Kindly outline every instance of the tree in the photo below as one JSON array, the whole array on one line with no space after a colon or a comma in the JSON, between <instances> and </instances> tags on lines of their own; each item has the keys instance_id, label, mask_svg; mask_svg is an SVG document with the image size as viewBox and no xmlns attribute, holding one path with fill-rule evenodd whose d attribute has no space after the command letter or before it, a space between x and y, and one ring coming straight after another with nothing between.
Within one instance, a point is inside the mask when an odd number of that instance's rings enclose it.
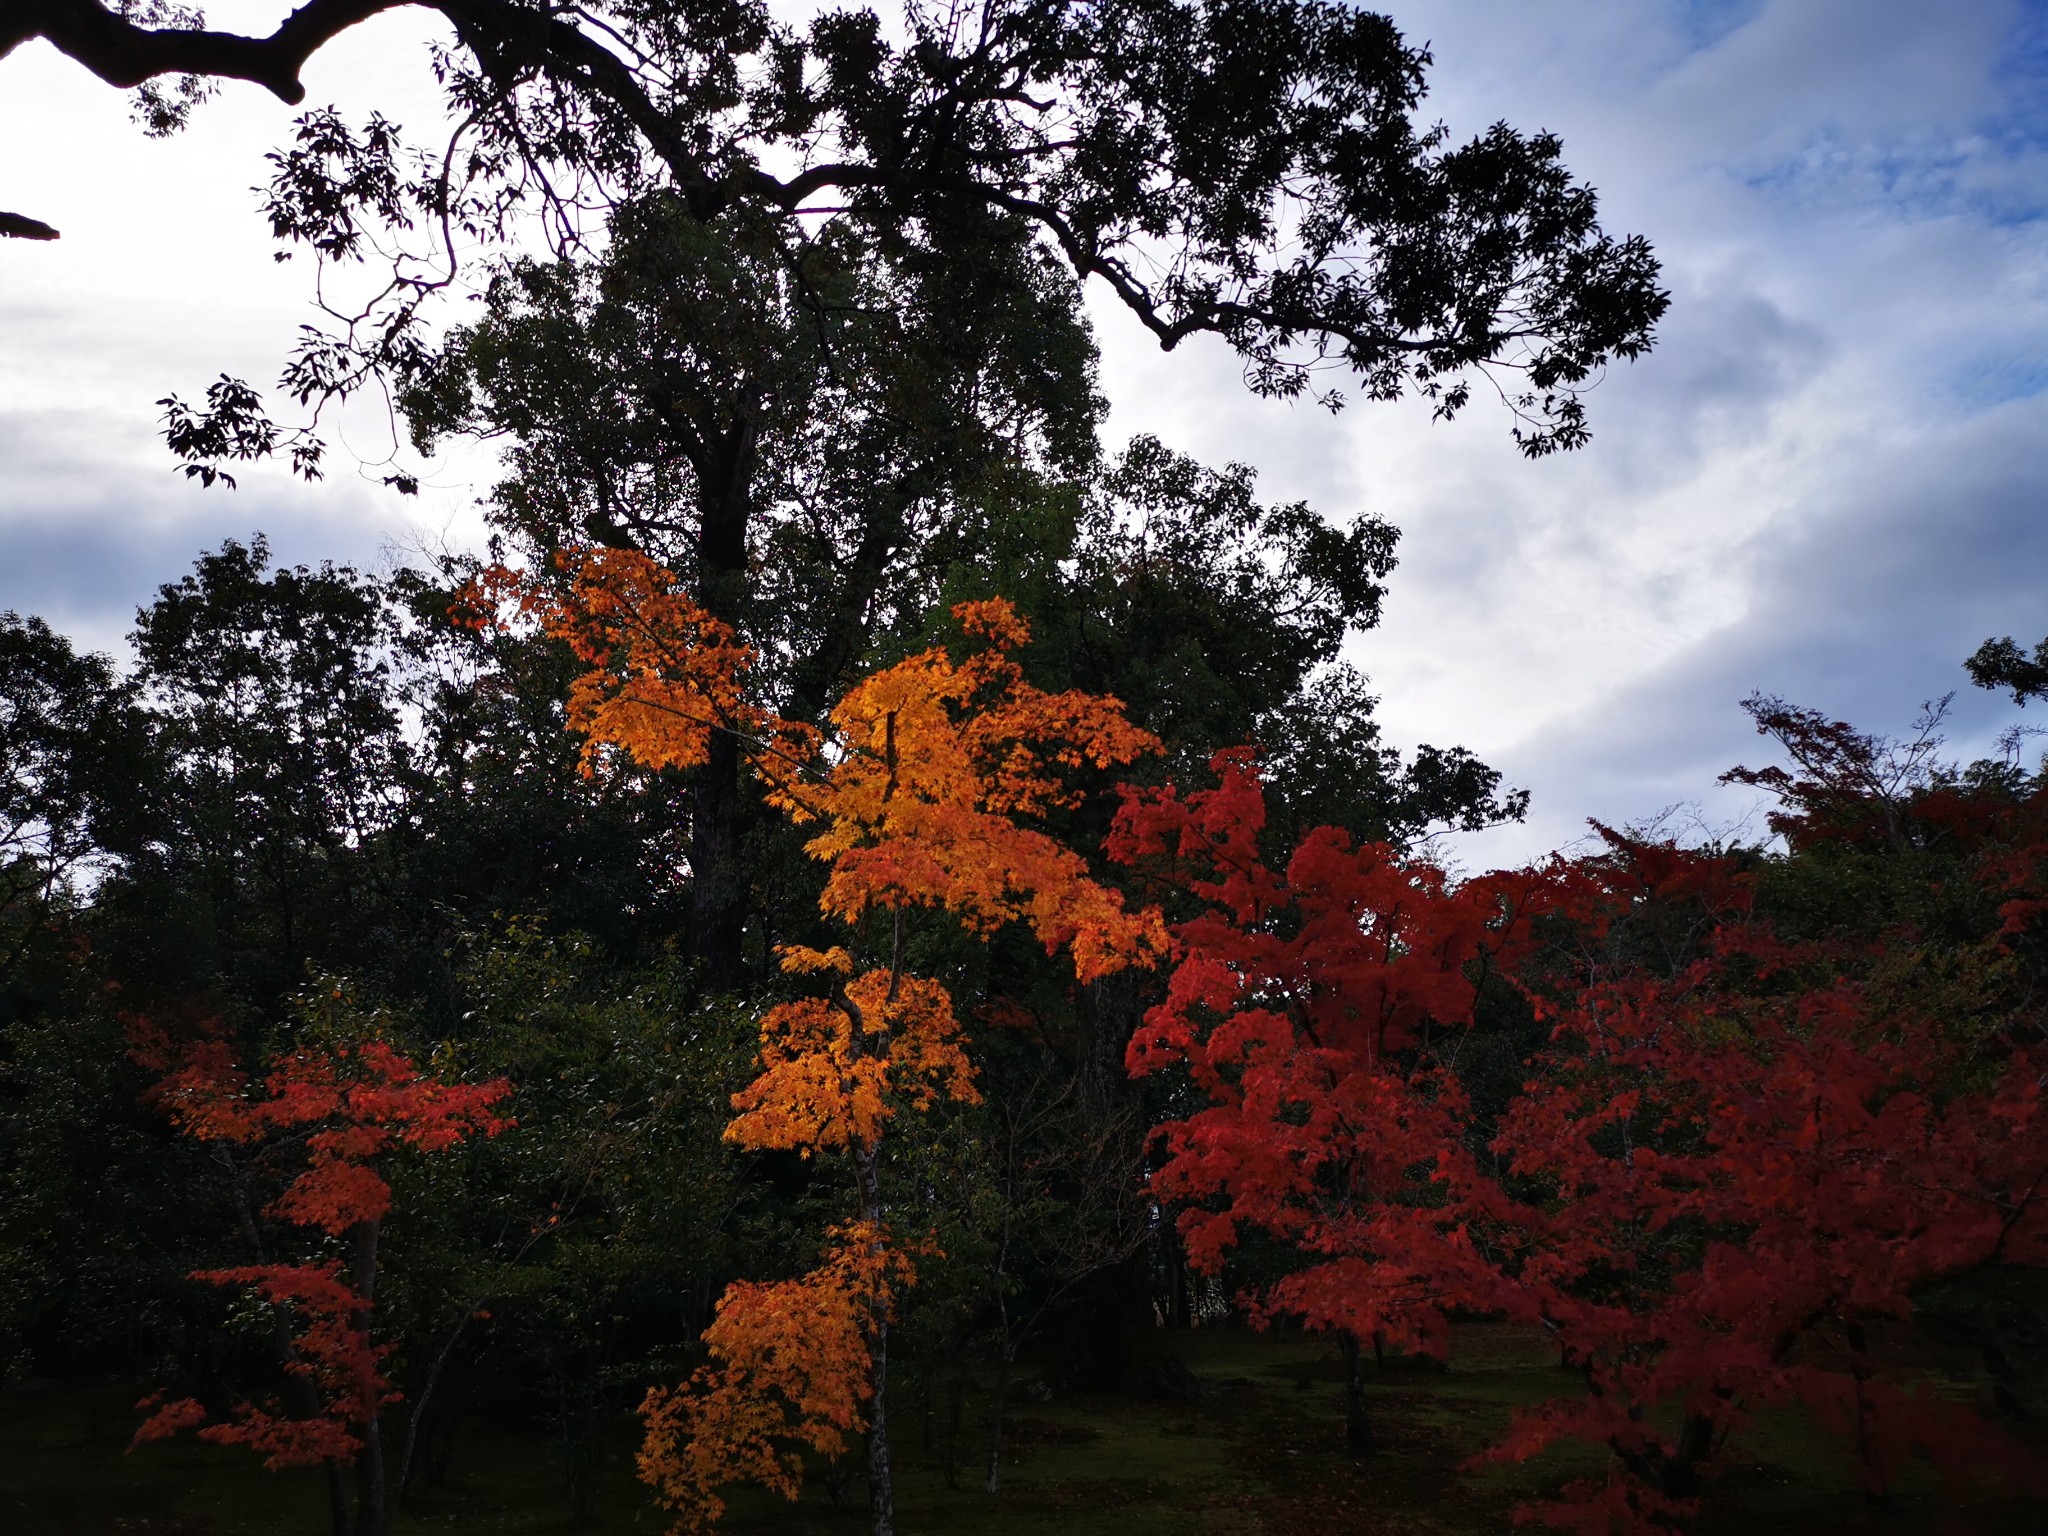
<instances>
[{"instance_id":1,"label":"tree","mask_svg":"<svg viewBox=\"0 0 2048 1536\"><path fill-rule=\"evenodd\" d=\"M539 11L519 0L309 0L266 38L209 32L184 8L129 0L23 0L0 26L0 56L41 37L116 88L143 88L146 124L167 132L213 80L249 80L296 104L304 62L341 32L407 2L445 18L454 36L437 55L454 125L441 152L414 161L382 118L354 131L329 112L300 118L295 148L280 154L268 212L277 235L337 262L361 259L369 235L422 238L383 295L334 336L310 336L282 379L300 403L342 395L376 375L407 377L424 357L422 308L453 281L457 233L499 245L529 216L561 253L584 244L586 210L664 189L729 244L761 234L794 258L834 223L979 267L993 250L1042 242L1082 281L1097 279L1167 348L1206 333L1233 347L1260 393L1299 396L1325 365L1348 371L1375 400L1418 390L1448 416L1468 403L1471 373L1501 380L1525 452L1541 454L1586 440L1580 387L1611 359L1640 356L1667 301L1646 243L1602 234L1591 189L1571 181L1556 138L1497 125L1462 146L1415 120L1429 58L1383 17L1316 0L1122 0L1106 5L990 0L968 9L907 5L894 36L871 11L827 12L799 30L745 0L620 0L573 11ZM172 407L173 444L199 469L281 446L245 385L193 412Z\"/></svg>"},{"instance_id":2,"label":"tree","mask_svg":"<svg viewBox=\"0 0 2048 1536\"><path fill-rule=\"evenodd\" d=\"M395 619L376 583L349 567L273 567L261 536L244 545L230 539L136 614L137 694L159 770L137 797L149 835L122 852L121 875L106 891L107 917L126 916L120 942L153 948L159 996L205 995L217 984L262 1016L298 988L308 960L351 971L374 944L364 942L390 869L390 834L409 811L410 763L394 680Z\"/></svg>"},{"instance_id":3,"label":"tree","mask_svg":"<svg viewBox=\"0 0 2048 1536\"><path fill-rule=\"evenodd\" d=\"M1910 736L1901 742L1862 732L1845 721L1832 721L1819 711L1758 693L1742 702L1760 734L1773 738L1795 767L1793 772L1774 764L1755 770L1740 766L1723 773L1721 781L1765 789L1782 803L1771 819L1772 830L1798 836L1809 843L1833 837L1849 843L1879 837L1889 852L1901 854L1921 845L1935 827L1911 815L1911 809L1942 777L1940 726L1952 695L1926 705Z\"/></svg>"},{"instance_id":4,"label":"tree","mask_svg":"<svg viewBox=\"0 0 2048 1536\"><path fill-rule=\"evenodd\" d=\"M1134 719L1163 739L1166 771L1186 783L1203 778L1216 751L1255 742L1268 809L1291 840L1316 825L1338 825L1365 840L1407 845L1439 822L1471 830L1522 815L1526 793L1498 794L1499 775L1461 751L1422 747L1410 764L1380 739L1366 679L1340 658L1347 636L1376 628L1400 532L1377 516L1361 516L1341 530L1303 503L1264 505L1257 500L1255 471L1236 463L1217 471L1142 435L1088 484L1072 553L1059 552L1072 569L1037 606L1052 637L1050 668L1086 687L1123 698Z\"/></svg>"},{"instance_id":5,"label":"tree","mask_svg":"<svg viewBox=\"0 0 2048 1536\"><path fill-rule=\"evenodd\" d=\"M1879 1493L1914 1451L1927 1453L1953 1482L1985 1464L2027 1477L2027 1461L1969 1409L1890 1379L1873 1335L1910 1317L1916 1292L1993 1264L2048 1265L2048 1106L2042 1105L2042 1037L2033 1005L1981 1023L1957 1006L1980 989L1975 956L1940 989L1905 988L1884 962L1912 954L1919 936L1894 927L1872 947L1843 937L1787 942L1755 908L1756 880L1728 856L1644 844L1610 833L1610 851L1581 865L1580 943L1562 957L1556 992L1539 991L1554 1030L1492 1144L1505 1172L1497 1231L1505 1310L1545 1326L1586 1380L1587 1393L1525 1413L1492 1456L1520 1459L1566 1436L1608 1445L1615 1457L1609 1477L1575 1484L1538 1514L1569 1530L1669 1530L1696 1509L1705 1476L1728 1436L1764 1405L1800 1405L1850 1442L1867 1488ZM1635 950L1625 935L1649 924L1692 934L1687 950Z\"/></svg>"},{"instance_id":6,"label":"tree","mask_svg":"<svg viewBox=\"0 0 2048 1536\"><path fill-rule=\"evenodd\" d=\"M250 1446L274 1468L319 1464L328 1468L335 1536L384 1536L387 1494L381 1411L397 1400L378 1368L385 1348L371 1337L381 1237L393 1190L380 1165L393 1151L442 1152L478 1132L491 1137L513 1124L493 1108L512 1091L508 1080L448 1084L427 1076L382 1040L301 1047L273 1065L255 1093L217 1026L175 1034L149 1019L135 1021L136 1055L164 1074L155 1097L186 1135L217 1145L231 1164L236 1149L277 1152L280 1140L303 1152L303 1163L259 1214L339 1242L348 1258L268 1259L255 1212L244 1202L239 1214L255 1263L195 1273L194 1280L248 1290L272 1313L283 1370L299 1402L292 1412L275 1403L240 1402L223 1422L195 1398L146 1400L153 1411L135 1435L136 1444L195 1428L204 1439ZM343 1469L353 1469L358 1484L352 1521L346 1500Z\"/></svg>"},{"instance_id":7,"label":"tree","mask_svg":"<svg viewBox=\"0 0 2048 1536\"><path fill-rule=\"evenodd\" d=\"M396 1236L387 1322L410 1399L405 1434L416 1484L444 1482L468 1404L481 1386L547 1420L560 1455L570 1514L594 1517L620 1413L630 1413L650 1382L672 1377L671 1351L695 1344L726 1281L780 1257L782 1221L750 1158L735 1159L720 1142L731 1094L751 1079L759 1020L730 998L695 998L686 956L612 956L591 939L530 917L461 933L453 989L462 1004L460 1050L519 1083L519 1135L494 1138L461 1159L413 1159L397 1195L410 1217Z\"/></svg>"},{"instance_id":8,"label":"tree","mask_svg":"<svg viewBox=\"0 0 2048 1536\"><path fill-rule=\"evenodd\" d=\"M1964 663L1974 685L1988 690L2009 689L2016 703L2023 705L2031 698L2048 697L2048 638L2037 644L2031 656L2008 635L2002 638L1988 639Z\"/></svg>"},{"instance_id":9,"label":"tree","mask_svg":"<svg viewBox=\"0 0 2048 1536\"><path fill-rule=\"evenodd\" d=\"M1299 1264L1256 1299L1265 1316L1295 1316L1340 1338L1350 1364L1346 1440L1357 1455L1374 1449L1360 1371L1361 1345L1443 1353L1449 1309L1486 1300L1485 1265L1467 1230L1485 1212L1480 1171L1465 1138L1467 1104L1450 1066L1487 980L1526 948L1531 883L1499 879L1453 884L1442 871L1385 843L1354 843L1335 827L1308 832L1281 871L1268 868L1261 852L1265 797L1249 751L1219 757L1216 789L1128 798L1111 842L1112 855L1199 899L1207 910L1174 928L1174 969L1165 999L1147 1013L1127 1058L1134 1076L1184 1070L1200 1106L1161 1127L1152 1190L1173 1208L1193 1267L1207 1274L1256 1232L1298 1252Z\"/></svg>"},{"instance_id":10,"label":"tree","mask_svg":"<svg viewBox=\"0 0 2048 1536\"><path fill-rule=\"evenodd\" d=\"M1066 949L1082 982L1143 957L1157 940L1157 914L1127 912L1119 896L1092 880L1084 860L1031 823L1079 800L1066 775L1126 763L1152 745L1111 700L1032 688L1008 653L1029 640L1028 627L1000 600L963 605L954 613L973 649L963 662L933 648L865 678L832 709L829 742L808 728L765 718L746 704L735 679L748 660L725 628L674 589L674 577L640 557L602 551L580 562L574 608L529 596L594 664L572 700L571 722L604 746L655 768L702 761L714 732L740 735L775 804L817 830L806 850L830 866L819 910L847 930L848 944L782 947L785 972L825 978L828 992L772 1006L761 1018L760 1075L736 1096L727 1140L752 1149L848 1156L854 1173L856 1212L828 1233L822 1263L798 1280L730 1287L704 1340L713 1360L682 1393L651 1392L642 1473L689 1527L717 1518L720 1483L751 1477L794 1497L801 1465L789 1443L837 1455L847 1434L865 1428L876 1536L894 1529L887 1409L889 1321L898 1290L913 1280L917 1241L893 1231L880 1176L885 1126L903 1110L974 1098L973 1070L947 988L907 971L909 930L920 908L942 910L974 934L1023 923L1051 955Z\"/></svg>"},{"instance_id":11,"label":"tree","mask_svg":"<svg viewBox=\"0 0 2048 1536\"><path fill-rule=\"evenodd\" d=\"M1094 454L1093 355L1068 282L1031 249L994 251L979 269L879 251L855 229L837 229L785 261L767 231L741 238L700 225L673 196L650 196L612 210L611 243L601 263L516 263L491 287L485 320L457 332L405 397L418 439L458 432L515 437L511 475L496 492L493 520L536 561L588 540L649 555L689 573L693 600L754 647L753 686L780 714L813 723L862 668L887 617L929 608L917 578L973 540L1041 469L1071 474ZM748 898L746 843L759 830L733 739L713 735L691 777L693 945L714 988L736 981Z\"/></svg>"},{"instance_id":12,"label":"tree","mask_svg":"<svg viewBox=\"0 0 2048 1536\"><path fill-rule=\"evenodd\" d=\"M1912 1317L1917 1294L1998 1265L2048 1269L2048 1112L2036 975L2041 794L1927 765L1911 790L1871 766L1891 759L1857 732L1781 706L1805 777L1780 774L1792 862L1868 847L1925 881L1979 881L1995 892L1991 934L1953 935L1857 907L1862 926L1785 938L1757 906L1767 875L1756 856L1687 850L1608 832L1605 854L1462 884L1324 829L1305 838L1281 877L1259 859L1260 795L1247 763L1232 764L1218 791L1132 800L1119 820L1118 851L1177 882L1208 909L1175 929L1175 976L1132 1048L1133 1071L1186 1070L1196 1106L1167 1125L1156 1191L1176 1201L1194 1260L1211 1268L1259 1231L1295 1249L1295 1266L1253 1298L1261 1308L1362 1337L1440 1348L1449 1307L1495 1312L1545 1328L1586 1388L1524 1412L1488 1458L1518 1461L1567 1438L1607 1447L1609 1475L1577 1482L1530 1513L1576 1532L1668 1532L1691 1516L1725 1439L1765 1406L1801 1406L1846 1438L1873 1493L1917 1450L1955 1478L1987 1465L2026 1477L2028 1462L1964 1405L1913 1391L1890 1370L1877 1335ZM1492 974L1524 991L1550 1034L1491 1123L1477 1118L1457 1073L1458 1030ZM1354 1372L1352 1443L1368 1446ZM1931 873L1924 850L1946 845L1954 863Z\"/></svg>"},{"instance_id":13,"label":"tree","mask_svg":"<svg viewBox=\"0 0 2048 1536\"><path fill-rule=\"evenodd\" d=\"M81 878L109 847L129 847L135 836L133 805L143 772L144 741L131 687L118 680L107 657L79 654L41 619L9 613L0 613L0 800L0 915L8 934L0 943L0 985L9 981L38 925L31 909L47 908L67 882Z\"/></svg>"}]
</instances>

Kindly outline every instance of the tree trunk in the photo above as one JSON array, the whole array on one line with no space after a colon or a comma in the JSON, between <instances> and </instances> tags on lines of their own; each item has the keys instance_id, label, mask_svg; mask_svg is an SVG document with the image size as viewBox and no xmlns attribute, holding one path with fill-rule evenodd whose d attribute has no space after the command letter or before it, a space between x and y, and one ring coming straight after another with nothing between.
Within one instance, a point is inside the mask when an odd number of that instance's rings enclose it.
<instances>
[{"instance_id":1,"label":"tree trunk","mask_svg":"<svg viewBox=\"0 0 2048 1536\"><path fill-rule=\"evenodd\" d=\"M904 514L905 496L896 490L876 490L877 502L864 510L861 539L842 574L837 592L831 595L822 635L810 654L801 658L792 670L789 706L797 718L815 720L825 713L845 679L866 650L871 637L875 603L891 561L905 540Z\"/></svg>"},{"instance_id":2,"label":"tree trunk","mask_svg":"<svg viewBox=\"0 0 2048 1536\"><path fill-rule=\"evenodd\" d=\"M706 761L698 771L691 804L692 950L703 968L704 986L711 992L729 991L738 983L742 968L742 945L747 888L741 857L744 822L748 810L741 784L742 756L738 742L728 734L714 733L709 743Z\"/></svg>"},{"instance_id":3,"label":"tree trunk","mask_svg":"<svg viewBox=\"0 0 2048 1536\"><path fill-rule=\"evenodd\" d=\"M1000 1355L991 1420L991 1437L985 1491L991 1498L998 1493L1000 1485L1000 1471L1007 1389L1011 1371L1010 1351L1006 1350Z\"/></svg>"},{"instance_id":4,"label":"tree trunk","mask_svg":"<svg viewBox=\"0 0 2048 1536\"><path fill-rule=\"evenodd\" d=\"M330 1458L323 1463L330 1507L330 1527L332 1536L354 1536L351 1512L351 1503L344 1466L341 1462Z\"/></svg>"},{"instance_id":5,"label":"tree trunk","mask_svg":"<svg viewBox=\"0 0 2048 1536\"><path fill-rule=\"evenodd\" d=\"M872 1350L872 1404L868 1444L870 1495L873 1536L893 1536L893 1486L886 1397L888 1358L888 1324L885 1317L876 1322Z\"/></svg>"},{"instance_id":6,"label":"tree trunk","mask_svg":"<svg viewBox=\"0 0 2048 1536\"><path fill-rule=\"evenodd\" d=\"M379 1412L373 1401L358 1429L362 1443L357 1459L357 1516L354 1536L385 1536L387 1521L386 1479ZM374 1300L381 1222L373 1220L358 1223L354 1231L354 1252L352 1260L352 1281L361 1301L360 1325L367 1341L370 1310Z\"/></svg>"},{"instance_id":7,"label":"tree trunk","mask_svg":"<svg viewBox=\"0 0 2048 1536\"><path fill-rule=\"evenodd\" d=\"M307 1377L290 1369L298 1354L286 1311L280 1307L270 1308L274 1343L280 1364L286 1368L287 1390L300 1417L316 1418L322 1410L317 1389ZM267 1263L265 1247L248 1197L246 1182L232 1155L223 1148L218 1153L232 1180L238 1223L256 1264ZM329 1501L331 1536L354 1536L351 1504L344 1465L331 1457L322 1463Z\"/></svg>"},{"instance_id":8,"label":"tree trunk","mask_svg":"<svg viewBox=\"0 0 2048 1536\"><path fill-rule=\"evenodd\" d=\"M1363 1351L1358 1338L1347 1332L1339 1335L1346 1366L1346 1442L1348 1453L1358 1457L1368 1457L1376 1454L1376 1441L1370 1416L1365 1389Z\"/></svg>"},{"instance_id":9,"label":"tree trunk","mask_svg":"<svg viewBox=\"0 0 2048 1536\"><path fill-rule=\"evenodd\" d=\"M870 1338L870 1407L868 1445L869 1478L873 1536L893 1536L893 1485L886 1396L888 1359L888 1319L885 1311L878 1310L872 1319ZM854 1156L863 1221L879 1225L882 1215L877 1154L873 1148L856 1146ZM860 1025L855 1022L857 1044Z\"/></svg>"},{"instance_id":10,"label":"tree trunk","mask_svg":"<svg viewBox=\"0 0 2048 1536\"><path fill-rule=\"evenodd\" d=\"M417 1397L412 1406L403 1443L395 1494L402 1504L410 1490L421 1429L441 1375L462 1336L470 1314L465 1311L430 1367Z\"/></svg>"},{"instance_id":11,"label":"tree trunk","mask_svg":"<svg viewBox=\"0 0 2048 1536\"><path fill-rule=\"evenodd\" d=\"M729 990L740 978L748 880L741 861L744 829L751 805L742 783L743 756L739 741L728 731L714 730L693 790L691 839L693 952L703 967L705 985L712 991ZM756 463L756 428L744 419L718 440L716 453L699 464L698 601L710 614L743 632L748 591L746 542L752 477Z\"/></svg>"},{"instance_id":12,"label":"tree trunk","mask_svg":"<svg viewBox=\"0 0 2048 1536\"><path fill-rule=\"evenodd\" d=\"M957 1454L964 1403L965 1387L964 1380L956 1364L949 1383L948 1406L944 1447L944 1468L946 1484L949 1489L958 1487L959 1458Z\"/></svg>"},{"instance_id":13,"label":"tree trunk","mask_svg":"<svg viewBox=\"0 0 2048 1536\"><path fill-rule=\"evenodd\" d=\"M1877 1504L1883 1503L1877 1452L1871 1432L1875 1409L1871 1394L1872 1369L1866 1332L1861 1322L1851 1321L1844 1326L1850 1347L1856 1406L1856 1443L1866 1502Z\"/></svg>"},{"instance_id":14,"label":"tree trunk","mask_svg":"<svg viewBox=\"0 0 2048 1536\"><path fill-rule=\"evenodd\" d=\"M1698 1495L1701 1485L1700 1467L1713 1450L1718 1421L1711 1415L1693 1413L1685 1417L1669 1452L1646 1454L1616 1437L1609 1439L1609 1448L1628 1471L1671 1500L1688 1500ZM1641 1421L1640 1408L1631 1410L1630 1419ZM1723 1398L1729 1395L1725 1390L1716 1389Z\"/></svg>"}]
</instances>

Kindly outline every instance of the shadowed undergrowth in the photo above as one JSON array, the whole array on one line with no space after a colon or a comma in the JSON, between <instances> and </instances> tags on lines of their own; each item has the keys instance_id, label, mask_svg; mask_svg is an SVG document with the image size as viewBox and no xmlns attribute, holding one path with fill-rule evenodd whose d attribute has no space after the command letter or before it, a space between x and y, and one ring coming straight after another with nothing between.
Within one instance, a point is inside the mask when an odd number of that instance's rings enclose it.
<instances>
[{"instance_id":1,"label":"shadowed undergrowth","mask_svg":"<svg viewBox=\"0 0 2048 1536\"><path fill-rule=\"evenodd\" d=\"M908 1396L899 1406L898 1528L907 1535L1012 1536L1053 1531L1081 1536L1301 1536L1331 1532L1418 1536L1478 1536L1509 1530L1516 1503L1600 1467L1599 1454L1579 1448L1518 1466L1460 1467L1504 1428L1511 1410L1571 1387L1541 1339L1481 1323L1460 1327L1450 1371L1417 1370L1392 1361L1370 1387L1380 1454L1362 1462L1344 1454L1341 1369L1335 1351L1316 1338L1217 1331L1173 1336L1172 1347L1201 1384L1200 1402L1080 1395L1025 1402L1011 1421L999 1497L981 1492L983 1431L970 1398L955 1449L956 1486L947 1486L939 1412ZM15 1388L0 1396L0 1530L58 1536L316 1536L327 1528L323 1490L313 1473L266 1474L248 1453L185 1440L126 1453L135 1388ZM1986 1485L1953 1497L1921 1470L1910 1471L1883 1505L1864 1499L1847 1455L1800 1419L1765 1417L1746 1432L1710 1493L1696 1536L1824 1536L1834 1533L2032 1533L2048 1527L2048 1506ZM415 1496L395 1531L457 1530L495 1536L586 1530L659 1533L667 1524L632 1475L633 1421L621 1421L596 1479L593 1514L580 1524L572 1515L560 1458L546 1424L478 1418L464 1426L445 1483ZM855 1536L866 1528L865 1487L856 1476L842 1480L837 1506L823 1475L810 1478L798 1505L741 1490L725 1525L732 1533ZM1942 1391L1977 1392L1983 1384L1961 1374L1934 1377ZM2048 1457L2048 1438L2032 1425L2031 1441Z\"/></svg>"}]
</instances>

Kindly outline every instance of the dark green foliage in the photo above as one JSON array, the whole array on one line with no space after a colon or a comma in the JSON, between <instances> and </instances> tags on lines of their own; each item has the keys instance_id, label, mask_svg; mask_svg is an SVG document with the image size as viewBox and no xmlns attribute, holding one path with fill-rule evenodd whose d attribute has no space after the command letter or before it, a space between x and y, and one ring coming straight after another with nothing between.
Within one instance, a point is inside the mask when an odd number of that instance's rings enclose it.
<instances>
[{"instance_id":1,"label":"dark green foliage","mask_svg":"<svg viewBox=\"0 0 2048 1536\"><path fill-rule=\"evenodd\" d=\"M307 333L281 380L302 406L379 380L407 384L427 358L425 306L454 279L461 243L498 253L538 238L560 256L584 247L591 212L657 195L674 201L718 247L795 273L840 230L895 263L920 258L969 278L1038 247L1080 281L1096 280L1166 347L1213 335L1239 355L1252 389L1293 398L1324 368L1346 372L1371 400L1418 393L1448 417L1469 403L1474 375L1487 377L1510 407L1523 451L1536 456L1586 441L1582 391L1610 361L1642 355L1668 302L1647 242L1602 231L1594 191L1569 173L1557 138L1497 124L1463 145L1420 116L1430 58L1383 16L1322 0L1118 0L1085 7L1002 0L944 9L912 2L893 15L831 9L804 22L735 0L614 0L537 19L515 0L419 0L454 25L435 61L455 126L441 152L415 157L380 114L354 129L326 110L301 117L294 148L275 154L266 211L276 237L336 262L396 250L383 299L332 334ZM0 53L40 35L111 82L251 74L296 103L305 59L364 13L352 4L315 6L272 41L132 27L91 0L69 0L0 26ZM200 411L166 400L167 424L190 473L210 482L290 441L301 471L317 472L317 444L273 427L249 387L223 378ZM159 89L158 128L183 118Z\"/></svg>"},{"instance_id":2,"label":"dark green foliage","mask_svg":"<svg viewBox=\"0 0 2048 1536\"><path fill-rule=\"evenodd\" d=\"M1964 663L1974 685L1989 690L2010 690L2015 702L2023 706L2029 699L2048 697L2048 638L2039 643L2030 655L2010 637L1988 639Z\"/></svg>"},{"instance_id":3,"label":"dark green foliage","mask_svg":"<svg viewBox=\"0 0 2048 1536\"><path fill-rule=\"evenodd\" d=\"M20 957L19 948L36 929L35 919L14 909L55 902L65 881L88 874L92 859L104 850L132 850L137 842L136 792L146 777L145 745L132 689L119 680L106 656L76 654L68 640L35 616L24 619L11 611L0 614L0 912L10 917L10 944L0 961L0 982L5 980Z\"/></svg>"},{"instance_id":4,"label":"dark green foliage","mask_svg":"<svg viewBox=\"0 0 2048 1536\"><path fill-rule=\"evenodd\" d=\"M332 968L344 958L329 947L343 935L360 944L378 870L362 853L386 837L404 814L409 752L402 738L386 653L391 636L385 603L375 584L347 567L270 569L267 545L259 538L248 547L229 541L137 615L137 679L161 773L147 796L152 836L108 894L109 903L137 915L128 937L152 945L153 995L174 996L216 988L259 1007L297 987L309 956ZM175 912L174 927L145 939L142 932Z\"/></svg>"}]
</instances>

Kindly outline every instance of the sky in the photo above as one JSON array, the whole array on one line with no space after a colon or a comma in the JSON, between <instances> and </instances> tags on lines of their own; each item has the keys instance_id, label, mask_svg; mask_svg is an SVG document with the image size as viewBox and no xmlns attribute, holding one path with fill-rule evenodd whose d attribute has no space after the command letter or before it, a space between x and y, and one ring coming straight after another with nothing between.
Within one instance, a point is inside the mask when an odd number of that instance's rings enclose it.
<instances>
[{"instance_id":1,"label":"sky","mask_svg":"<svg viewBox=\"0 0 2048 1536\"><path fill-rule=\"evenodd\" d=\"M1096 296L1112 442L1144 430L1202 458L1251 464L1271 497L1308 500L1337 521L1376 513L1404 530L1383 624L1349 652L1373 680L1390 741L1465 744L1535 796L1528 823L1452 841L1468 868L1518 862L1583 837L1587 818L1755 832L1754 806L1714 780L1729 765L1768 758L1737 702L1762 689L1885 733L1906 730L1923 702L1957 690L1949 735L1958 756L1980 755L2017 712L1967 685L1960 662L1986 636L2048 634L2048 0L1440 0L1387 7L1435 59L1425 113L1464 138L1499 120L1561 135L1568 165L1599 189L1605 227L1649 237L1674 300L1651 356L1610 371L1590 398L1594 443L1574 454L1524 461L1484 398L1449 425L1415 405L1354 405L1340 414L1251 398L1228 354L1192 343L1167 356ZM158 397L199 395L217 372L269 378L307 313L309 269L275 262L253 190L292 113L255 88L230 87L172 141L141 140L120 97L38 44L0 62L0 205L58 225L59 244L0 241L0 607L40 613L90 647L119 650L136 606L220 540L264 530L282 559L377 563L475 536L490 464L478 454L438 465L417 502L380 487L383 418L373 409L346 418L330 479L312 487L257 469L231 494L180 480L155 435ZM309 100L424 122L434 108L419 20L400 15L358 29L308 67ZM213 24L268 30L285 0L231 0L208 7Z\"/></svg>"}]
</instances>

